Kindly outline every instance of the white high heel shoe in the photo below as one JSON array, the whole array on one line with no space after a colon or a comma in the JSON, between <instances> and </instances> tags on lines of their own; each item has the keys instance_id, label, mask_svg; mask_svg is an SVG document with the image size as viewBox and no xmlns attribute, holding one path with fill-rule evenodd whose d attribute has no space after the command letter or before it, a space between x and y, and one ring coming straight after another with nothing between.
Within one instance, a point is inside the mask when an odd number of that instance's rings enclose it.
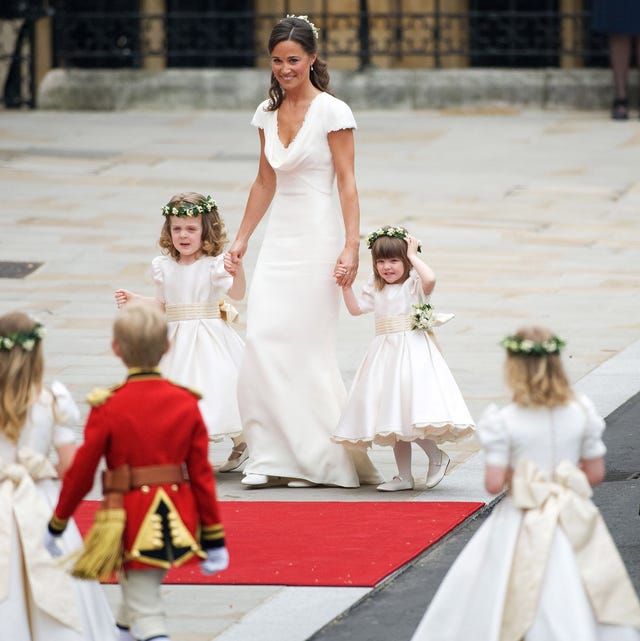
<instances>
[{"instance_id":1,"label":"white high heel shoe","mask_svg":"<svg viewBox=\"0 0 640 641\"><path fill-rule=\"evenodd\" d=\"M269 484L269 476L260 474L246 474L241 481L242 484L254 487L263 486Z\"/></svg>"}]
</instances>

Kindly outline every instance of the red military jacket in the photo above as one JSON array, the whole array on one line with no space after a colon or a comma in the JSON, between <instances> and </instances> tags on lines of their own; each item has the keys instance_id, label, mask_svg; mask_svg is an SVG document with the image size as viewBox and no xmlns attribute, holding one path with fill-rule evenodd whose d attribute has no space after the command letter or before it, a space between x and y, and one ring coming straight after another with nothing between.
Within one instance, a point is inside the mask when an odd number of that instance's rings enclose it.
<instances>
[{"instance_id":1,"label":"red military jacket","mask_svg":"<svg viewBox=\"0 0 640 641\"><path fill-rule=\"evenodd\" d=\"M82 499L92 488L97 467L103 455L110 470L126 464L133 468L154 465L183 464L188 474L189 482L136 488L124 494L126 522L123 538L126 568L178 566L196 556L205 557L201 549L224 546L224 532L220 519L212 468L208 460L208 434L197 404L199 395L164 379L156 372L131 370L125 383L108 390L99 390L89 395L88 399L92 407L84 432L84 443L77 451L73 463L64 476L61 492L50 526L54 530L62 530Z\"/></svg>"}]
</instances>

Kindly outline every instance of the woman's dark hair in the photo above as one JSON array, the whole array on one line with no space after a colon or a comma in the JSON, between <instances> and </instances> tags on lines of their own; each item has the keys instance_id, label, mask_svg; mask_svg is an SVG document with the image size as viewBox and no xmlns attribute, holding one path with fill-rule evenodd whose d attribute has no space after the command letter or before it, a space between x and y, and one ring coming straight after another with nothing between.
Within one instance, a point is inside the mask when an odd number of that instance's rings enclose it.
<instances>
[{"instance_id":1,"label":"woman's dark hair","mask_svg":"<svg viewBox=\"0 0 640 641\"><path fill-rule=\"evenodd\" d=\"M268 43L268 50L270 54L279 43L290 40L297 43L309 55L317 55L310 71L310 82L321 91L329 93L329 76L327 64L317 54L317 39L313 30L309 23L301 18L295 17L288 17L279 21L273 28ZM271 85L269 91L269 102L266 111L275 111L280 107L284 99L284 92L272 71L271 78Z\"/></svg>"}]
</instances>

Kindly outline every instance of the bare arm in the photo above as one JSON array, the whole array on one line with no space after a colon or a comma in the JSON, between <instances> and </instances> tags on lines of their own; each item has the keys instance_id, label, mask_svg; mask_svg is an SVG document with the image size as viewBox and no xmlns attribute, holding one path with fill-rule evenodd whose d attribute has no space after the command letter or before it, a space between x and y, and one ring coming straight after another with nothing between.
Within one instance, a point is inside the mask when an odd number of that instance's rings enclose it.
<instances>
[{"instance_id":1,"label":"bare arm","mask_svg":"<svg viewBox=\"0 0 640 641\"><path fill-rule=\"evenodd\" d=\"M228 254L224 256L225 268L233 277L233 283L228 292L229 297L235 300L240 300L244 297L246 289L246 281L242 258L238 259L234 262L232 258Z\"/></svg>"},{"instance_id":2,"label":"bare arm","mask_svg":"<svg viewBox=\"0 0 640 641\"><path fill-rule=\"evenodd\" d=\"M154 297L145 297L125 289L119 289L115 291L115 298L118 308L122 308L128 303L134 300L149 302L159 305L164 312L164 305L161 301Z\"/></svg>"},{"instance_id":3,"label":"bare arm","mask_svg":"<svg viewBox=\"0 0 640 641\"><path fill-rule=\"evenodd\" d=\"M346 306L350 314L354 316L357 316L362 314L359 304L351 286L347 286L342 288L343 298Z\"/></svg>"},{"instance_id":4,"label":"bare arm","mask_svg":"<svg viewBox=\"0 0 640 641\"><path fill-rule=\"evenodd\" d=\"M354 169L354 137L352 129L346 129L328 133L328 143L331 151L336 173L338 190L345 230L345 245L336 262L334 273L338 285L342 287L351 286L357 274L359 259L359 239L360 217L359 202Z\"/></svg>"},{"instance_id":5,"label":"bare arm","mask_svg":"<svg viewBox=\"0 0 640 641\"><path fill-rule=\"evenodd\" d=\"M243 257L246 252L249 240L253 232L265 214L274 196L276 187L276 176L265 155L264 151L265 139L263 130L259 128L260 146L260 155L258 173L251 187L244 214L234 241L229 249L228 254L234 261Z\"/></svg>"},{"instance_id":6,"label":"bare arm","mask_svg":"<svg viewBox=\"0 0 640 641\"><path fill-rule=\"evenodd\" d=\"M66 471L71 465L77 449L75 443L66 443L66 444L58 446L56 448L58 459L58 463L56 466L56 470L60 479L63 477Z\"/></svg>"},{"instance_id":7,"label":"bare arm","mask_svg":"<svg viewBox=\"0 0 640 641\"><path fill-rule=\"evenodd\" d=\"M580 462L580 468L586 476L590 484L593 486L600 484L604 479L605 475L605 466L604 457L601 457L593 459L582 459Z\"/></svg>"},{"instance_id":8,"label":"bare arm","mask_svg":"<svg viewBox=\"0 0 640 641\"><path fill-rule=\"evenodd\" d=\"M485 489L491 494L498 494L502 492L510 478L510 471L508 467L487 466L485 470Z\"/></svg>"},{"instance_id":9,"label":"bare arm","mask_svg":"<svg viewBox=\"0 0 640 641\"><path fill-rule=\"evenodd\" d=\"M436 282L435 273L419 256L417 250L419 243L414 237L409 236L405 239L407 243L407 257L418 274L422 284L422 288L425 295L430 295L435 286Z\"/></svg>"}]
</instances>

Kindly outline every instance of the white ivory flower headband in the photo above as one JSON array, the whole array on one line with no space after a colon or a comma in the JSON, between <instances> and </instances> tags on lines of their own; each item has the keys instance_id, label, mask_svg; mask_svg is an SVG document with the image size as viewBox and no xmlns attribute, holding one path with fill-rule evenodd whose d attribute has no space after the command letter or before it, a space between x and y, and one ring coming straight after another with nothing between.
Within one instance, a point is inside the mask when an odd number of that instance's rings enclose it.
<instances>
[{"instance_id":1,"label":"white ivory flower headband","mask_svg":"<svg viewBox=\"0 0 640 641\"><path fill-rule=\"evenodd\" d=\"M381 237L386 237L406 239L409 234L408 230L403 227L385 226L377 229L369 234L367 237L366 245L368 249L371 249L376 240ZM422 249L419 243L417 251L420 253Z\"/></svg>"},{"instance_id":2,"label":"white ivory flower headband","mask_svg":"<svg viewBox=\"0 0 640 641\"><path fill-rule=\"evenodd\" d=\"M19 346L26 351L31 351L35 346L45 335L45 329L43 325L37 322L31 332L15 332L4 336L0 335L0 351L9 351L16 346Z\"/></svg>"},{"instance_id":3,"label":"white ivory flower headband","mask_svg":"<svg viewBox=\"0 0 640 641\"><path fill-rule=\"evenodd\" d=\"M286 18L296 18L302 20L308 24L311 29L313 33L315 38L318 39L319 37L319 29L314 23L310 21L307 15L301 15L287 14Z\"/></svg>"},{"instance_id":4,"label":"white ivory flower headband","mask_svg":"<svg viewBox=\"0 0 640 641\"><path fill-rule=\"evenodd\" d=\"M554 336L544 341L538 342L528 339L516 336L506 336L499 344L509 352L513 354L525 356L538 356L558 354L565 345L565 341L556 336Z\"/></svg>"},{"instance_id":5,"label":"white ivory flower headband","mask_svg":"<svg viewBox=\"0 0 640 641\"><path fill-rule=\"evenodd\" d=\"M169 204L165 205L162 209L162 215L166 217L170 216L187 217L195 217L205 213L209 213L217 209L216 201L208 194L204 199L195 204L191 204L187 203L179 207Z\"/></svg>"}]
</instances>

